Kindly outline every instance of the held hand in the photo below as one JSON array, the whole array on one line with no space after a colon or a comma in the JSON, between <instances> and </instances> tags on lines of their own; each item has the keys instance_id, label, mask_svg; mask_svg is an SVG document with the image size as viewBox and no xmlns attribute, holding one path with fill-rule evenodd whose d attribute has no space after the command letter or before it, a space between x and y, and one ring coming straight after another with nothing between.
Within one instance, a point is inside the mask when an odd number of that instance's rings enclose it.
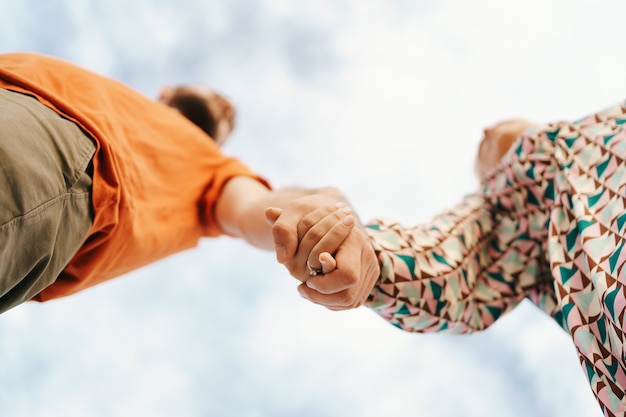
<instances>
[{"instance_id":1,"label":"held hand","mask_svg":"<svg viewBox=\"0 0 626 417\"><path fill-rule=\"evenodd\" d=\"M333 255L351 231L356 221L351 213L351 209L335 202L314 209L307 204L311 201L305 201L292 205L283 211L277 208L270 208L266 210L266 218L271 225L276 249L277 260L285 265L293 276L303 282L312 276L328 272L334 269L336 265Z\"/></svg>"},{"instance_id":2,"label":"held hand","mask_svg":"<svg viewBox=\"0 0 626 417\"><path fill-rule=\"evenodd\" d=\"M294 200L283 209L271 207L265 211L266 219L272 228L272 234L275 245L275 249L277 261L282 264L288 261L295 255L298 245L300 236L298 228L300 221L303 217L319 208L325 207L330 211L335 208L336 202L333 198L322 195L310 195L305 197L299 198Z\"/></svg>"},{"instance_id":3,"label":"held hand","mask_svg":"<svg viewBox=\"0 0 626 417\"><path fill-rule=\"evenodd\" d=\"M353 220L346 209L337 209L335 205L322 207L318 209L297 205L285 211L271 208L266 211L266 217L271 224L279 262L285 264L292 275L304 283L297 288L304 298L333 310L344 310L358 307L364 303L380 275L379 263L372 246L366 233L362 227L352 228ZM322 269L321 273L310 275L306 262L314 269L318 268L317 261Z\"/></svg>"},{"instance_id":4,"label":"held hand","mask_svg":"<svg viewBox=\"0 0 626 417\"><path fill-rule=\"evenodd\" d=\"M364 303L371 292L380 274L380 267L373 248L363 228L354 228L338 250L335 256L336 262L336 269L323 275L313 276L297 288L303 298L324 306L331 310L345 310L359 307Z\"/></svg>"}]
</instances>

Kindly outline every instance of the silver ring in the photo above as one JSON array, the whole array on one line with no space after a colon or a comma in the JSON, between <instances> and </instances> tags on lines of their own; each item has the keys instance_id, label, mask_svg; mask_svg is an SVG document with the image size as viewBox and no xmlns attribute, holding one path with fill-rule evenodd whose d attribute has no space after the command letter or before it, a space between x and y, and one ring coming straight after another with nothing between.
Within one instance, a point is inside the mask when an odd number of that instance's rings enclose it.
<instances>
[{"instance_id":1,"label":"silver ring","mask_svg":"<svg viewBox=\"0 0 626 417\"><path fill-rule=\"evenodd\" d=\"M322 268L316 269L318 268L313 268L310 264L308 260L306 264L309 272L310 277L311 276L323 275L323 270Z\"/></svg>"}]
</instances>

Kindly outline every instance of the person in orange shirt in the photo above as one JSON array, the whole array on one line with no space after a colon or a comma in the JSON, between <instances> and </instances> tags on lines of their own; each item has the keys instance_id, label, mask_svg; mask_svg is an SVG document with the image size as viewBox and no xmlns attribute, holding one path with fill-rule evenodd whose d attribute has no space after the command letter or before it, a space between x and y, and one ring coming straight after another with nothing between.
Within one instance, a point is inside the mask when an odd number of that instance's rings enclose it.
<instances>
[{"instance_id":1,"label":"person in orange shirt","mask_svg":"<svg viewBox=\"0 0 626 417\"><path fill-rule=\"evenodd\" d=\"M327 217L331 225L342 219L337 228L353 227L354 219L348 211L332 205L346 199L334 188L304 189L296 187L272 190L267 182L238 160L224 154L219 148L233 128L234 112L227 100L207 89L163 89L159 101L150 99L122 83L53 57L30 53L0 54L0 313L28 300L43 302L72 294L196 245L200 238L227 235L244 239L252 245L280 253L284 248L276 247L264 214L267 207L308 207L314 214L314 223ZM202 98L208 110L217 117L213 126L203 126L190 115L202 110ZM176 101L187 94L195 97L195 104Z\"/></svg>"}]
</instances>

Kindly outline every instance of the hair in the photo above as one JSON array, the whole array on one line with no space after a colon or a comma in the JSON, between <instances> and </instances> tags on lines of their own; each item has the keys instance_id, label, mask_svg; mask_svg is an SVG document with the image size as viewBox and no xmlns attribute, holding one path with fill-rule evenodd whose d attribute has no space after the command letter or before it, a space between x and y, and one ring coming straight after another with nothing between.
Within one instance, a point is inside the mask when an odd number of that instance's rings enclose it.
<instances>
[{"instance_id":1,"label":"hair","mask_svg":"<svg viewBox=\"0 0 626 417\"><path fill-rule=\"evenodd\" d=\"M184 116L201 129L212 138L216 136L218 123L214 116L209 110L204 100L191 93L179 92L172 97L171 101L168 102L168 105L176 109Z\"/></svg>"}]
</instances>

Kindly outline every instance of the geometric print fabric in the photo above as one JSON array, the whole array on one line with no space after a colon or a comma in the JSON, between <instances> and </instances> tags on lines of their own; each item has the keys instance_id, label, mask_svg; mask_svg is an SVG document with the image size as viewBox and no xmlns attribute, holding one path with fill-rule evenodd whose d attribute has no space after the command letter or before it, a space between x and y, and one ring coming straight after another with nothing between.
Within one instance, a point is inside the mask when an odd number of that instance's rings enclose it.
<instances>
[{"instance_id":1,"label":"geometric print fabric","mask_svg":"<svg viewBox=\"0 0 626 417\"><path fill-rule=\"evenodd\" d=\"M392 324L406 331L468 333L486 328L526 298L550 315L570 334L577 351L583 371L602 410L607 417L626 415L626 335L626 119L626 107L623 103L574 122L561 122L528 129L494 169L485 176L481 191L468 196L455 207L437 216L428 224L407 228L389 219L377 219L366 226L381 266L381 275L366 304Z\"/></svg>"}]
</instances>

